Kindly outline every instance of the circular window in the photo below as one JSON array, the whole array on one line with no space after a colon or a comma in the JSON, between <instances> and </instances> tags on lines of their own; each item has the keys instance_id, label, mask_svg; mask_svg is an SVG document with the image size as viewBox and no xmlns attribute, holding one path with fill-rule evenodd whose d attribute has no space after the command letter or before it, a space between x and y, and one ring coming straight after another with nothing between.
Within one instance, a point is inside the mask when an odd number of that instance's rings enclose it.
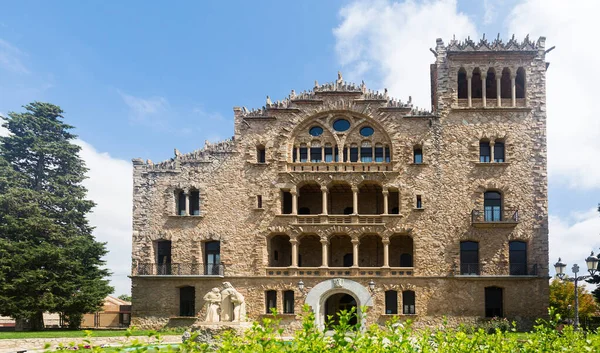
<instances>
[{"instance_id":1,"label":"circular window","mask_svg":"<svg viewBox=\"0 0 600 353\"><path fill-rule=\"evenodd\" d=\"M346 131L350 128L350 123L348 120L344 119L338 119L333 123L333 127L335 131L341 132Z\"/></svg>"},{"instance_id":2,"label":"circular window","mask_svg":"<svg viewBox=\"0 0 600 353\"><path fill-rule=\"evenodd\" d=\"M313 126L315 127L310 128L309 133L310 135L315 136L319 136L323 133L323 129L322 128L318 126Z\"/></svg>"},{"instance_id":3,"label":"circular window","mask_svg":"<svg viewBox=\"0 0 600 353\"><path fill-rule=\"evenodd\" d=\"M360 134L363 136L367 137L373 135L374 131L375 130L371 127L367 126L360 129Z\"/></svg>"}]
</instances>

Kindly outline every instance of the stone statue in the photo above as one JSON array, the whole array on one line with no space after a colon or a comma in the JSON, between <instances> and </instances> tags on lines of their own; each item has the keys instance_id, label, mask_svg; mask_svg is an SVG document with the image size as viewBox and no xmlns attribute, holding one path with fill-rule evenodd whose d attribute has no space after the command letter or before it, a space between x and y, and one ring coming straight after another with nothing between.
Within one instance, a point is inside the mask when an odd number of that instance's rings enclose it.
<instances>
[{"instance_id":1,"label":"stone statue","mask_svg":"<svg viewBox=\"0 0 600 353\"><path fill-rule=\"evenodd\" d=\"M266 101L266 106L269 107L273 104L272 103L270 98L267 94Z\"/></svg>"},{"instance_id":2,"label":"stone statue","mask_svg":"<svg viewBox=\"0 0 600 353\"><path fill-rule=\"evenodd\" d=\"M224 288L221 292L221 321L230 321L237 322L244 321L246 316L246 309L245 300L243 296L232 286L230 282L224 282L223 285Z\"/></svg>"},{"instance_id":3,"label":"stone statue","mask_svg":"<svg viewBox=\"0 0 600 353\"><path fill-rule=\"evenodd\" d=\"M219 288L215 287L203 297L206 304L206 315L205 322L220 322L219 312L218 312L221 302L221 294Z\"/></svg>"},{"instance_id":4,"label":"stone statue","mask_svg":"<svg viewBox=\"0 0 600 353\"><path fill-rule=\"evenodd\" d=\"M341 71L338 71L338 80L337 78L338 83L344 82L343 81L343 79Z\"/></svg>"}]
</instances>

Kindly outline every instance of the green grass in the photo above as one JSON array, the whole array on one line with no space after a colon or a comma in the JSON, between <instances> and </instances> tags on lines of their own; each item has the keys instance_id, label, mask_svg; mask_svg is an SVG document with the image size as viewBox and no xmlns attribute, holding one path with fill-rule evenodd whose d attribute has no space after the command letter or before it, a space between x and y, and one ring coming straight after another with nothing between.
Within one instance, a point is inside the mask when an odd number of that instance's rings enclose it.
<instances>
[{"instance_id":1,"label":"green grass","mask_svg":"<svg viewBox=\"0 0 600 353\"><path fill-rule=\"evenodd\" d=\"M68 338L74 338L85 337L86 335L84 330L46 330L48 331L22 332L0 332L0 339L15 339L38 338L59 338L63 337ZM125 336L127 331L125 330L91 330L91 337L114 337ZM133 336L147 336L156 331L144 330L135 330L131 332ZM161 335L178 334L175 332L160 332Z\"/></svg>"}]
</instances>

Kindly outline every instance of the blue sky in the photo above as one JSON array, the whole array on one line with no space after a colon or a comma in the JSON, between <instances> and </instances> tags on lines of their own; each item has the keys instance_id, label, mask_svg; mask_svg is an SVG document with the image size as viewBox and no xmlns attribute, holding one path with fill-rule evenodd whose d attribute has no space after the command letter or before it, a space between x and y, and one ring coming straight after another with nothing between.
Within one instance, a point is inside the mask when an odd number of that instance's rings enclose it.
<instances>
[{"instance_id":1,"label":"blue sky","mask_svg":"<svg viewBox=\"0 0 600 353\"><path fill-rule=\"evenodd\" d=\"M97 238L108 242L114 254L108 258L119 293L127 291L128 255L121 245L129 242L130 178L128 161L135 157L160 161L172 157L174 147L185 153L202 147L205 140L214 141L230 137L233 132L232 106L261 107L269 94L274 100L284 98L293 88L297 91L311 88L315 79L321 82L334 80L337 71L342 70L345 78L359 82L363 79L372 88L390 87L391 94L403 99L408 95L427 108L429 78L426 73L433 58L428 50L439 36L447 42L453 34L494 37L499 33L506 39L515 32L520 39L527 33L548 36L548 46L557 45L557 50L547 56L551 64L548 75L550 194L551 230L555 246L562 250L564 237L581 239L585 246L572 252L578 257L583 248L598 248L600 225L590 211L600 200L600 167L585 164L598 159L600 131L587 100L567 105L557 98L568 85L575 54L591 55L590 49L583 49L588 32L596 33L577 14L595 12L594 0L569 6L557 1L526 0L357 2L351 1L173 1L64 1L4 1L0 14L0 114L20 110L22 105L35 100L56 103L66 111L67 122L76 126L90 171L90 196L100 204L92 222L98 225ZM565 151L574 135L592 146L590 152L579 160ZM600 77L597 69L590 73L590 81ZM559 14L561 30L554 29ZM564 116L550 121L551 114Z\"/></svg>"}]
</instances>

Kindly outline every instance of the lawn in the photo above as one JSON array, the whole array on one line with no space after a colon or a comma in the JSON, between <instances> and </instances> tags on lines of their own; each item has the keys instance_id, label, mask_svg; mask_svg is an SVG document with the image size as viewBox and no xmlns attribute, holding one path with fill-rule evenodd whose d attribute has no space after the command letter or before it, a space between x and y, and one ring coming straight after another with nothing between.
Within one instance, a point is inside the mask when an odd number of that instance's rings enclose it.
<instances>
[{"instance_id":1,"label":"lawn","mask_svg":"<svg viewBox=\"0 0 600 353\"><path fill-rule=\"evenodd\" d=\"M68 338L75 338L86 337L86 331L82 330L45 330L47 331L23 332L0 332L0 339L15 339L38 338L59 338L63 337ZM127 332L126 330L91 330L91 337L114 337L125 336ZM145 330L133 330L131 332L132 336L147 336L156 332L157 331ZM174 332L161 332L160 335L177 335L180 333Z\"/></svg>"}]
</instances>

